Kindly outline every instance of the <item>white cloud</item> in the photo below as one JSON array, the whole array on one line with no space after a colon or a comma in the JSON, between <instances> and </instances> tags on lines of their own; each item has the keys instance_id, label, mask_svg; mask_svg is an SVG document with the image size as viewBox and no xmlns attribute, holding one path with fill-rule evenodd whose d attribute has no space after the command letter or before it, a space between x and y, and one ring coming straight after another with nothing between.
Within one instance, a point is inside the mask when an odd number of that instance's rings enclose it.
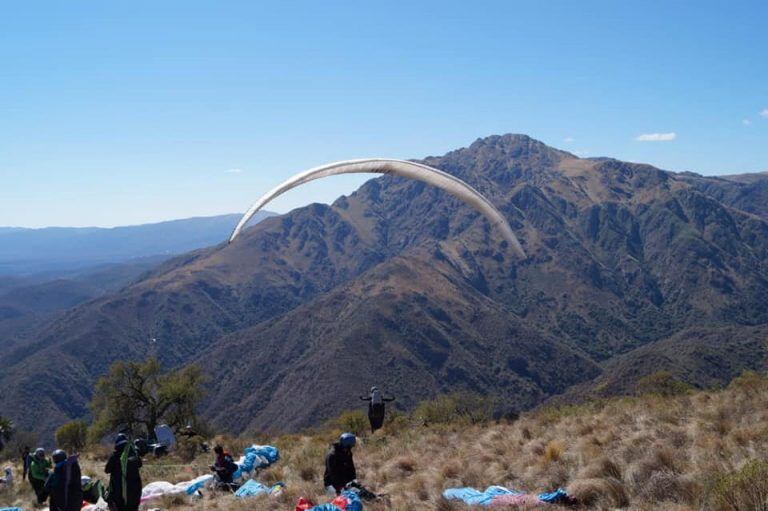
<instances>
[{"instance_id":1,"label":"white cloud","mask_svg":"<svg viewBox=\"0 0 768 511\"><path fill-rule=\"evenodd\" d=\"M232 168L225 170L225 173L232 174L239 174L243 172L243 170L239 168Z\"/></svg>"},{"instance_id":2,"label":"white cloud","mask_svg":"<svg viewBox=\"0 0 768 511\"><path fill-rule=\"evenodd\" d=\"M564 142L569 143L571 143L575 141L576 140L572 137L566 137L564 140Z\"/></svg>"},{"instance_id":3,"label":"white cloud","mask_svg":"<svg viewBox=\"0 0 768 511\"><path fill-rule=\"evenodd\" d=\"M761 116L765 118L768 118L768 108L764 108L759 114Z\"/></svg>"},{"instance_id":4,"label":"white cloud","mask_svg":"<svg viewBox=\"0 0 768 511\"><path fill-rule=\"evenodd\" d=\"M635 138L636 141L645 142L649 142L670 141L675 140L677 136L675 132L669 133L659 133L641 134Z\"/></svg>"},{"instance_id":5,"label":"white cloud","mask_svg":"<svg viewBox=\"0 0 768 511\"><path fill-rule=\"evenodd\" d=\"M752 121L750 119L746 118L742 120L742 124L746 126L751 125L752 123Z\"/></svg>"}]
</instances>

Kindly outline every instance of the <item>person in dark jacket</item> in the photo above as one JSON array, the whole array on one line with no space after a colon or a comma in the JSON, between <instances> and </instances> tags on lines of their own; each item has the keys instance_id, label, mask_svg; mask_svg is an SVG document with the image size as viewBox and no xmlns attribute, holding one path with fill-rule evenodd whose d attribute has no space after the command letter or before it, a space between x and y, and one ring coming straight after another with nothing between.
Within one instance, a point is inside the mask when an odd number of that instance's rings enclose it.
<instances>
[{"instance_id":1,"label":"person in dark jacket","mask_svg":"<svg viewBox=\"0 0 768 511\"><path fill-rule=\"evenodd\" d=\"M28 474L29 480L37 499L38 504L43 505L49 496L45 488L45 483L49 475L49 471L52 466L51 462L45 456L45 450L42 448L37 448L33 456L30 457L30 462Z\"/></svg>"},{"instance_id":2,"label":"person in dark jacket","mask_svg":"<svg viewBox=\"0 0 768 511\"><path fill-rule=\"evenodd\" d=\"M385 415L385 403L396 400L394 397L386 398L382 395L378 388L375 386L370 389L369 396L361 396L360 399L369 402L368 415L370 425L372 434L383 426Z\"/></svg>"},{"instance_id":3,"label":"person in dark jacket","mask_svg":"<svg viewBox=\"0 0 768 511\"><path fill-rule=\"evenodd\" d=\"M23 470L22 479L26 479L29 472L29 469L31 458L30 448L28 446L24 446L21 455Z\"/></svg>"},{"instance_id":4,"label":"person in dark jacket","mask_svg":"<svg viewBox=\"0 0 768 511\"><path fill-rule=\"evenodd\" d=\"M54 465L54 469L47 479L45 486L46 490L50 495L50 511L77 511L81 509L83 502L83 494L81 484L81 472L77 456L72 456L68 458L66 454L63 450L55 450L52 456Z\"/></svg>"},{"instance_id":5,"label":"person in dark jacket","mask_svg":"<svg viewBox=\"0 0 768 511\"><path fill-rule=\"evenodd\" d=\"M110 477L107 501L111 511L137 511L139 507L142 488L142 483L140 472L142 461L136 452L134 447L124 434L119 434L115 441L115 449L106 464L105 471Z\"/></svg>"},{"instance_id":6,"label":"person in dark jacket","mask_svg":"<svg viewBox=\"0 0 768 511\"><path fill-rule=\"evenodd\" d=\"M220 487L234 490L236 488L233 482L233 475L238 469L238 467L230 453L224 450L222 446L216 445L214 448L215 457L214 464L210 465L210 469L215 472Z\"/></svg>"},{"instance_id":7,"label":"person in dark jacket","mask_svg":"<svg viewBox=\"0 0 768 511\"><path fill-rule=\"evenodd\" d=\"M356 438L354 434L350 433L343 433L336 442L332 444L325 460L324 486L330 491L332 489L338 495L348 484L356 479L356 471L353 460L352 449L356 444Z\"/></svg>"}]
</instances>

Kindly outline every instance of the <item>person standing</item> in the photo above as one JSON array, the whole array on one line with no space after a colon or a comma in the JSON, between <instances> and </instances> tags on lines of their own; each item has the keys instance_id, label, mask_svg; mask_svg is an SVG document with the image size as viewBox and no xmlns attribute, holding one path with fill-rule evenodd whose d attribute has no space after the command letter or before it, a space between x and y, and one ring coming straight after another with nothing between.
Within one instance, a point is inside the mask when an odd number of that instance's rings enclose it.
<instances>
[{"instance_id":1,"label":"person standing","mask_svg":"<svg viewBox=\"0 0 768 511\"><path fill-rule=\"evenodd\" d=\"M52 466L51 462L45 456L45 450L42 448L37 448L34 454L30 459L28 475L30 483L35 493L38 504L43 505L49 496L45 488L45 484Z\"/></svg>"},{"instance_id":2,"label":"person standing","mask_svg":"<svg viewBox=\"0 0 768 511\"><path fill-rule=\"evenodd\" d=\"M53 471L46 482L46 489L50 495L50 511L77 511L81 509L83 502L83 493L81 483L81 470L79 464L77 455L73 455L68 458L66 453L62 450L56 450L52 455L54 467Z\"/></svg>"},{"instance_id":3,"label":"person standing","mask_svg":"<svg viewBox=\"0 0 768 511\"><path fill-rule=\"evenodd\" d=\"M142 462L133 445L124 434L119 434L115 441L115 448L105 467L105 472L110 475L110 480L107 494L107 502L111 511L137 511L140 504L142 485L140 470Z\"/></svg>"},{"instance_id":4,"label":"person standing","mask_svg":"<svg viewBox=\"0 0 768 511\"><path fill-rule=\"evenodd\" d=\"M23 470L22 479L26 479L29 472L29 467L31 459L30 449L28 446L24 446L21 453L22 462Z\"/></svg>"},{"instance_id":5,"label":"person standing","mask_svg":"<svg viewBox=\"0 0 768 511\"><path fill-rule=\"evenodd\" d=\"M361 396L360 399L369 402L368 412L368 416L371 429L371 434L383 426L385 415L385 403L396 400L394 397L387 398L383 397L377 386L373 386L370 390L369 396Z\"/></svg>"}]
</instances>

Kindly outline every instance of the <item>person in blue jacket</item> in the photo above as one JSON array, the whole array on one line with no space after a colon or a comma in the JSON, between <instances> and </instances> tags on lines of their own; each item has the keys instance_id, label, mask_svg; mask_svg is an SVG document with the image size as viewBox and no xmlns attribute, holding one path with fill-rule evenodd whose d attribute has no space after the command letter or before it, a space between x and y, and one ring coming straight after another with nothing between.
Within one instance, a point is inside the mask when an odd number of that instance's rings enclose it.
<instances>
[{"instance_id":1,"label":"person in blue jacket","mask_svg":"<svg viewBox=\"0 0 768 511\"><path fill-rule=\"evenodd\" d=\"M52 459L55 468L46 481L45 487L50 496L50 511L79 511L83 503L83 494L81 484L81 470L78 461L77 456L72 456L68 458L66 453L60 449L53 452Z\"/></svg>"}]
</instances>

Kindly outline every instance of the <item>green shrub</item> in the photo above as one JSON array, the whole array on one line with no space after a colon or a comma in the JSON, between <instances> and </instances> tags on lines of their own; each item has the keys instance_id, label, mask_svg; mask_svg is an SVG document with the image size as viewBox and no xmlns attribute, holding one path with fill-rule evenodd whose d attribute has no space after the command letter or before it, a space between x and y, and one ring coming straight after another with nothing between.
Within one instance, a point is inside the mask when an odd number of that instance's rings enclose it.
<instances>
[{"instance_id":1,"label":"green shrub","mask_svg":"<svg viewBox=\"0 0 768 511\"><path fill-rule=\"evenodd\" d=\"M494 403L492 399L476 394L468 392L459 392L440 396L434 399L423 401L417 406L412 415L417 422L427 426L433 424L476 424L488 422L492 416L494 408Z\"/></svg>"},{"instance_id":2,"label":"green shrub","mask_svg":"<svg viewBox=\"0 0 768 511\"><path fill-rule=\"evenodd\" d=\"M86 446L88 438L88 424L84 421L80 420L76 420L64 424L56 430L55 435L56 442L59 447L69 452L78 452Z\"/></svg>"},{"instance_id":3,"label":"green shrub","mask_svg":"<svg viewBox=\"0 0 768 511\"><path fill-rule=\"evenodd\" d=\"M364 412L357 410L349 410L341 413L339 417L333 422L333 425L345 432L350 432L358 436L365 432L369 427L368 419Z\"/></svg>"},{"instance_id":4,"label":"green shrub","mask_svg":"<svg viewBox=\"0 0 768 511\"><path fill-rule=\"evenodd\" d=\"M720 477L715 482L710 495L711 509L719 511L760 511L768 509L768 461L760 460L752 460L744 465L740 470Z\"/></svg>"},{"instance_id":5,"label":"green shrub","mask_svg":"<svg viewBox=\"0 0 768 511\"><path fill-rule=\"evenodd\" d=\"M667 397L685 394L689 393L693 390L692 386L679 380L669 371L660 371L644 377L639 380L636 385L637 394L652 394Z\"/></svg>"}]
</instances>

